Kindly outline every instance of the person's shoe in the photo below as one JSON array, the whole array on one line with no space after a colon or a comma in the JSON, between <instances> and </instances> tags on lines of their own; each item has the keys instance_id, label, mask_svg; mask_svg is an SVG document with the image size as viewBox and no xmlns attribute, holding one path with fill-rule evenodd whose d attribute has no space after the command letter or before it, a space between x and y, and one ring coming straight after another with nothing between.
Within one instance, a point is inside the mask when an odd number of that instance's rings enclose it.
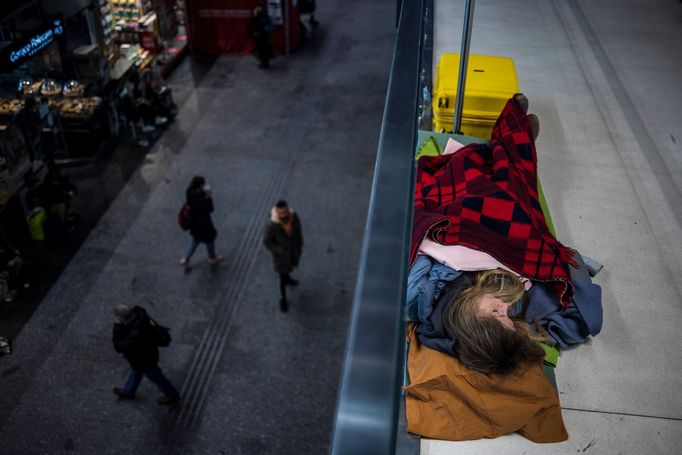
<instances>
[{"instance_id":1,"label":"person's shoe","mask_svg":"<svg viewBox=\"0 0 682 455\"><path fill-rule=\"evenodd\" d=\"M150 125L143 125L142 128L141 127L143 133L149 133L155 131L156 129L154 126Z\"/></svg>"},{"instance_id":2,"label":"person's shoe","mask_svg":"<svg viewBox=\"0 0 682 455\"><path fill-rule=\"evenodd\" d=\"M518 93L520 94L515 94L512 99L525 111L523 112L528 112L529 104L527 97L525 95Z\"/></svg>"},{"instance_id":3,"label":"person's shoe","mask_svg":"<svg viewBox=\"0 0 682 455\"><path fill-rule=\"evenodd\" d=\"M286 284L288 284L294 287L298 285L299 283L298 281L290 277L287 280Z\"/></svg>"},{"instance_id":4,"label":"person's shoe","mask_svg":"<svg viewBox=\"0 0 682 455\"><path fill-rule=\"evenodd\" d=\"M182 259L181 257L180 264L185 268L183 269L188 270L192 267L191 266L190 260L185 257L183 257Z\"/></svg>"},{"instance_id":5,"label":"person's shoe","mask_svg":"<svg viewBox=\"0 0 682 455\"><path fill-rule=\"evenodd\" d=\"M168 122L168 118L163 116L159 116L155 117L155 125L158 126L166 124Z\"/></svg>"},{"instance_id":6,"label":"person's shoe","mask_svg":"<svg viewBox=\"0 0 682 455\"><path fill-rule=\"evenodd\" d=\"M286 298L282 298L281 300L280 298L280 308L281 312L286 313L288 310L288 302Z\"/></svg>"},{"instance_id":7,"label":"person's shoe","mask_svg":"<svg viewBox=\"0 0 682 455\"><path fill-rule=\"evenodd\" d=\"M532 114L528 114L529 122L530 120L531 132L532 136L534 143L539 135L540 129L540 124L539 119L537 115L530 113Z\"/></svg>"},{"instance_id":8,"label":"person's shoe","mask_svg":"<svg viewBox=\"0 0 682 455\"><path fill-rule=\"evenodd\" d=\"M118 387L114 387L113 389L113 393L117 395L119 399L130 400L134 399L134 396L131 396L125 393L124 389Z\"/></svg>"},{"instance_id":9,"label":"person's shoe","mask_svg":"<svg viewBox=\"0 0 682 455\"><path fill-rule=\"evenodd\" d=\"M172 397L166 396L164 395L157 400L158 405L168 405L176 403L180 401L180 397Z\"/></svg>"},{"instance_id":10,"label":"person's shoe","mask_svg":"<svg viewBox=\"0 0 682 455\"><path fill-rule=\"evenodd\" d=\"M211 266L215 266L224 260L224 256L220 255L218 255L213 258L209 259L209 262Z\"/></svg>"}]
</instances>

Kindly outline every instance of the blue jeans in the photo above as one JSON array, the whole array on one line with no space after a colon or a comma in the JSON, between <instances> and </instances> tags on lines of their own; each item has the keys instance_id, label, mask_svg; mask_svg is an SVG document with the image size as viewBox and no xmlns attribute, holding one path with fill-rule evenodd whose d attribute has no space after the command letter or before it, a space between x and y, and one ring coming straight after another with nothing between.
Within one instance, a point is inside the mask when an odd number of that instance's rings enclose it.
<instances>
[{"instance_id":1,"label":"blue jeans","mask_svg":"<svg viewBox=\"0 0 682 455\"><path fill-rule=\"evenodd\" d=\"M179 398L179 393L166 377L163 374L159 366L157 365L149 370L143 372L133 369L132 369L124 389L125 394L130 397L134 397L142 379L145 376L160 389L165 396L172 398Z\"/></svg>"},{"instance_id":2,"label":"blue jeans","mask_svg":"<svg viewBox=\"0 0 682 455\"><path fill-rule=\"evenodd\" d=\"M185 256L187 260L190 260L197 248L201 242L193 237L192 241L188 249L186 256ZM206 243L206 245L210 259L214 259L216 257L215 250L215 242L209 242L211 243Z\"/></svg>"}]
</instances>

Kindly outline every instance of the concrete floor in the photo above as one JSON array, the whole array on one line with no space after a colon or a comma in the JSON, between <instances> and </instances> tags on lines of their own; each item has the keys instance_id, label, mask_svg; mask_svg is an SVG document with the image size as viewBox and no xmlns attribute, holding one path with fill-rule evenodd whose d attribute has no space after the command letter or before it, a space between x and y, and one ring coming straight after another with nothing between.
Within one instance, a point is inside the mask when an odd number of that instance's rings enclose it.
<instances>
[{"instance_id":1,"label":"concrete floor","mask_svg":"<svg viewBox=\"0 0 682 455\"><path fill-rule=\"evenodd\" d=\"M318 15L321 25L314 42L297 54L275 60L270 71L257 70L254 57L224 57L212 62L209 70L188 60L169 81L182 103L178 117L146 156L16 339L12 355L0 358L0 454L76 453L89 454L155 453L274 454L325 453L329 446L346 335L393 46L395 1L320 1ZM167 375L182 391L184 398L180 405L164 408L155 404L160 392L144 381L134 402L118 401L110 389L124 383L129 366L111 347L112 308L120 302L144 306L163 324L172 327L173 344L162 352L161 365ZM286 198L302 219L305 243L301 267L294 275L302 283L290 293L290 313L279 313L276 280L268 253L260 245L261 230L276 199ZM214 272L209 269L203 248L197 251L194 271L185 274L178 263L190 238L178 228L176 218L189 180L196 174L203 174L214 189L217 247L227 258Z\"/></svg>"},{"instance_id":2,"label":"concrete floor","mask_svg":"<svg viewBox=\"0 0 682 455\"><path fill-rule=\"evenodd\" d=\"M607 264L596 280L603 288L604 324L602 333L591 341L561 354L557 371L558 388L570 439L562 444L536 445L517 435L470 442L421 441L422 455L505 453L552 454L596 453L601 454L679 454L682 443L682 342L678 332L682 322L682 194L682 46L682 2L661 0L547 1L517 0L477 0L470 52L514 58L520 85L531 101L530 110L540 116L539 167L549 206L561 241ZM436 0L435 62L442 53L459 52L464 2Z\"/></svg>"}]
</instances>

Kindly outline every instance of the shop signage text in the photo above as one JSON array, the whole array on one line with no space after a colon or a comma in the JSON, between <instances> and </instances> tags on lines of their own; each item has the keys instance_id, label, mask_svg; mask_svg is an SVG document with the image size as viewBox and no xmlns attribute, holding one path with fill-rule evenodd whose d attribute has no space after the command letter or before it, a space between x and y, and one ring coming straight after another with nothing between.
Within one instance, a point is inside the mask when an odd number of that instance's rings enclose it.
<instances>
[{"instance_id":1,"label":"shop signage text","mask_svg":"<svg viewBox=\"0 0 682 455\"><path fill-rule=\"evenodd\" d=\"M11 44L2 50L2 58L0 62L5 69L10 69L18 66L25 61L36 55L52 43L60 36L64 33L63 25L61 20L53 20L52 23L42 27L31 34L31 36Z\"/></svg>"}]
</instances>

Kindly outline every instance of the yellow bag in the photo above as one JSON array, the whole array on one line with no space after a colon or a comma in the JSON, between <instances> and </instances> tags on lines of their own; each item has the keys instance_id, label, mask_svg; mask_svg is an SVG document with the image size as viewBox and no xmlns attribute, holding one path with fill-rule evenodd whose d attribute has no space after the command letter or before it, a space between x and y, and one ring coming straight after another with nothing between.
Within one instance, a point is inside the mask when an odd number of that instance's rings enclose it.
<instances>
[{"instance_id":1,"label":"yellow bag","mask_svg":"<svg viewBox=\"0 0 682 455\"><path fill-rule=\"evenodd\" d=\"M43 226L47 217L47 211L42 207L35 207L27 217L27 221L29 229L31 236L34 240L45 240L45 232Z\"/></svg>"}]
</instances>

